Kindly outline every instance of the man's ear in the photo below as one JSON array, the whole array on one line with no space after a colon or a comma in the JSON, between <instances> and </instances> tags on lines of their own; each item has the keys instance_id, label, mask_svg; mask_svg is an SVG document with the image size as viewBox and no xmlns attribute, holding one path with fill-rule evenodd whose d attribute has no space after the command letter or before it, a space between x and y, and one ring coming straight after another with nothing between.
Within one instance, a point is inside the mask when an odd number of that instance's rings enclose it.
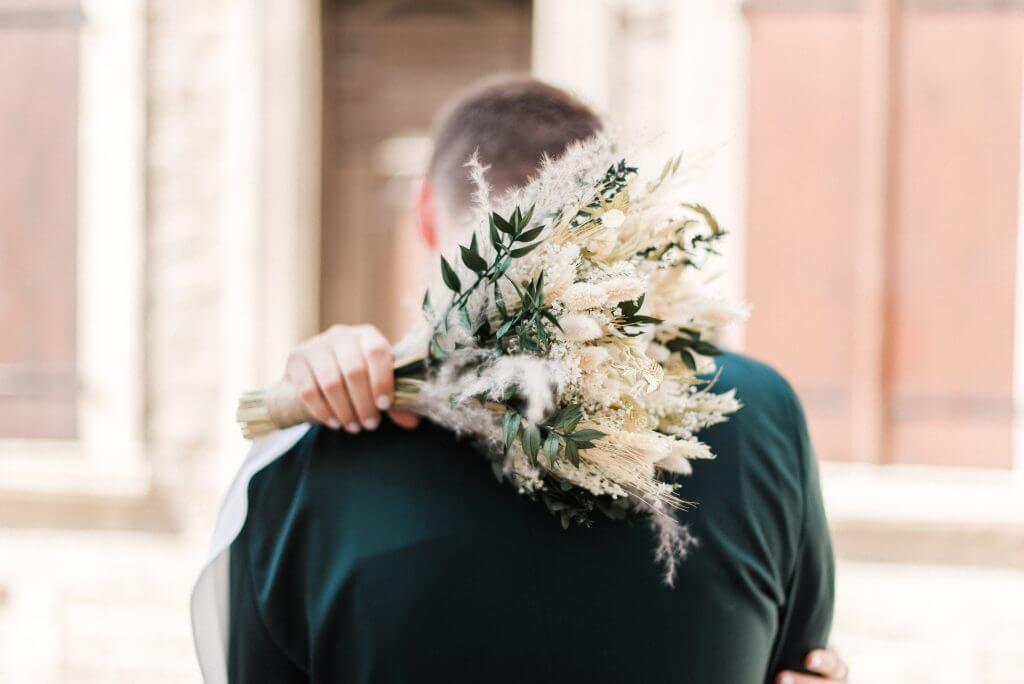
<instances>
[{"instance_id":1,"label":"man's ear","mask_svg":"<svg viewBox=\"0 0 1024 684\"><path fill-rule=\"evenodd\" d=\"M438 246L436 215L433 192L428 182L424 180L421 184L416 199L416 213L419 233L425 244L432 250L436 250Z\"/></svg>"}]
</instances>

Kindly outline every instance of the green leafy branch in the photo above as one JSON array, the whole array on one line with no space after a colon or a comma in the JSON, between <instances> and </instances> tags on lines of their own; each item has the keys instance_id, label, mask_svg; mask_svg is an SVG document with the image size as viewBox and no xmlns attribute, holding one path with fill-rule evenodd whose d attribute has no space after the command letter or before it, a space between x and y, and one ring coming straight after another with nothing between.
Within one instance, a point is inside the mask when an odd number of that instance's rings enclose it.
<instances>
[{"instance_id":1,"label":"green leafy branch","mask_svg":"<svg viewBox=\"0 0 1024 684\"><path fill-rule=\"evenodd\" d=\"M507 407L503 419L503 448L506 455L518 436L523 449L532 465L537 466L539 462L539 457L542 452L550 468L554 468L559 459L563 458L576 467L580 465L579 450L593 448L595 441L605 437L605 433L594 429L576 429L583 415L580 405L571 403L558 410L539 424L526 423L517 411Z\"/></svg>"},{"instance_id":2,"label":"green leafy branch","mask_svg":"<svg viewBox=\"0 0 1024 684\"><path fill-rule=\"evenodd\" d=\"M545 352L549 349L550 338L545 326L545 320L561 330L561 326L550 307L545 306L544 273L542 273L522 287L513 280L508 278L520 299L520 308L516 313L510 314L502 298L499 288L495 288L496 307L503 320L495 335L498 340L516 339L520 350L531 352ZM507 351L509 345L503 341L504 347Z\"/></svg>"},{"instance_id":3,"label":"green leafy branch","mask_svg":"<svg viewBox=\"0 0 1024 684\"><path fill-rule=\"evenodd\" d=\"M443 255L441 259L442 279L447 288L453 292L453 297L442 317L443 330L447 331L450 317L454 312L463 326L467 328L478 342L486 343L493 334L487 316L480 316L478 321L473 321L467 307L470 297L482 286L488 285L494 288L495 301L499 302L501 297L497 282L504 276L522 295L522 288L505 274L514 260L527 255L541 244L539 238L545 226L528 228L533 216L533 207L524 213L517 207L507 219L494 211L489 217L489 238L494 250L494 255L489 261L482 256L475 232L469 245L459 247L462 263L477 277L465 288L455 269ZM446 353L439 343L440 331L431 338L430 355L432 359L443 359ZM430 316L433 312L428 293L423 302L424 311ZM499 310L505 310L503 301L499 306ZM494 335L500 338L509 330L505 330L501 335Z\"/></svg>"}]
</instances>

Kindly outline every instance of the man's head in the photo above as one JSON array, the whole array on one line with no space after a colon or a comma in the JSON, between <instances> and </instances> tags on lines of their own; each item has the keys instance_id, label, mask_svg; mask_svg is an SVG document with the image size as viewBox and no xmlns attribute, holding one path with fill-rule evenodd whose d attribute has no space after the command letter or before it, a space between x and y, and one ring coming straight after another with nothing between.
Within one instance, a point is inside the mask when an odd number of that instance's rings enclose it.
<instances>
[{"instance_id":1,"label":"man's head","mask_svg":"<svg viewBox=\"0 0 1024 684\"><path fill-rule=\"evenodd\" d=\"M444 242L452 228L457 228L470 205L473 190L465 164L476 151L481 163L489 167L486 177L493 189L499 193L524 184L536 171L545 156L558 157L571 143L589 138L602 129L601 119L586 106L562 90L527 77L499 77L485 80L456 95L444 110L436 128L434 150L419 201L419 219L424 237L431 246Z\"/></svg>"}]
</instances>

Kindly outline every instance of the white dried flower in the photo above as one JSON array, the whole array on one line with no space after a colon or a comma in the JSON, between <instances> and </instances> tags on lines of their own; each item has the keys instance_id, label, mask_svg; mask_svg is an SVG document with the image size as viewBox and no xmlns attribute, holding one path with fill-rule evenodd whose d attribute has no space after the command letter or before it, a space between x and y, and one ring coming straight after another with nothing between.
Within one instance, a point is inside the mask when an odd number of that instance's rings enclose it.
<instances>
[{"instance_id":1,"label":"white dried flower","mask_svg":"<svg viewBox=\"0 0 1024 684\"><path fill-rule=\"evenodd\" d=\"M655 342L651 342L647 348L647 355L656 361L660 364L665 364L669 359L671 355L671 351L664 346Z\"/></svg>"},{"instance_id":2,"label":"white dried flower","mask_svg":"<svg viewBox=\"0 0 1024 684\"><path fill-rule=\"evenodd\" d=\"M588 346L580 349L580 368L584 371L593 372L599 369L609 359L609 352L604 347L598 346Z\"/></svg>"},{"instance_id":3,"label":"white dried flower","mask_svg":"<svg viewBox=\"0 0 1024 684\"><path fill-rule=\"evenodd\" d=\"M459 402L478 397L485 397L494 401L502 401L507 393L511 391L518 397L523 406L522 413L530 422L540 422L553 408L560 381L558 365L552 361L528 355L509 355L500 357L491 364L482 366L473 374L468 376L470 380L458 379L459 392L455 396Z\"/></svg>"},{"instance_id":4,"label":"white dried flower","mask_svg":"<svg viewBox=\"0 0 1024 684\"><path fill-rule=\"evenodd\" d=\"M601 283L601 286L604 290L608 302L616 304L620 302L636 300L645 293L646 287L646 283L641 278L633 277L622 277L610 279Z\"/></svg>"},{"instance_id":5,"label":"white dried flower","mask_svg":"<svg viewBox=\"0 0 1024 684\"><path fill-rule=\"evenodd\" d=\"M678 456L672 455L658 461L655 465L660 469L679 474L688 475L692 473L692 465L688 459Z\"/></svg>"},{"instance_id":6,"label":"white dried flower","mask_svg":"<svg viewBox=\"0 0 1024 684\"><path fill-rule=\"evenodd\" d=\"M578 282L571 285L562 292L559 298L566 311L577 312L598 307L604 304L606 300L605 289L596 284L585 282Z\"/></svg>"},{"instance_id":7,"label":"white dried flower","mask_svg":"<svg viewBox=\"0 0 1024 684\"><path fill-rule=\"evenodd\" d=\"M562 333L565 339L576 342L584 342L593 340L602 337L604 334L602 327L594 318L588 315L580 313L569 313L559 318L559 323L562 329Z\"/></svg>"},{"instance_id":8,"label":"white dried flower","mask_svg":"<svg viewBox=\"0 0 1024 684\"><path fill-rule=\"evenodd\" d=\"M603 259L609 256L614 249L618 241L619 236L618 231L613 228L605 228L594 235L585 246L588 251L595 259Z\"/></svg>"},{"instance_id":9,"label":"white dried flower","mask_svg":"<svg viewBox=\"0 0 1024 684\"><path fill-rule=\"evenodd\" d=\"M612 440L629 447L639 454L643 461L652 465L665 458L672 455L674 439L651 431L636 432L618 431L611 435Z\"/></svg>"},{"instance_id":10,"label":"white dried flower","mask_svg":"<svg viewBox=\"0 0 1024 684\"><path fill-rule=\"evenodd\" d=\"M548 301L562 297L564 290L572 285L576 279L580 256L580 251L577 245L570 243L557 246L547 244L538 254L541 261L545 277L545 291Z\"/></svg>"},{"instance_id":11,"label":"white dried flower","mask_svg":"<svg viewBox=\"0 0 1024 684\"><path fill-rule=\"evenodd\" d=\"M688 459L712 459L714 456L709 446L694 438L692 439L673 439L672 456Z\"/></svg>"},{"instance_id":12,"label":"white dried flower","mask_svg":"<svg viewBox=\"0 0 1024 684\"><path fill-rule=\"evenodd\" d=\"M602 224L610 228L618 228L623 224L626 218L624 212L618 209L612 209L603 213L600 218Z\"/></svg>"}]
</instances>

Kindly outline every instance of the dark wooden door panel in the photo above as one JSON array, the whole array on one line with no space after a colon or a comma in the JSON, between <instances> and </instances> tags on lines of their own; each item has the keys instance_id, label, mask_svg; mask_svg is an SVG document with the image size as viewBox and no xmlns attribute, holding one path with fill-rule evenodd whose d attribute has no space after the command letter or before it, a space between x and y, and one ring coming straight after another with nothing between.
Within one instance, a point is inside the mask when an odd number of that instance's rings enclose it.
<instances>
[{"instance_id":1,"label":"dark wooden door panel","mask_svg":"<svg viewBox=\"0 0 1024 684\"><path fill-rule=\"evenodd\" d=\"M393 336L401 332L402 283L409 272L421 267L423 252L417 249L409 213L416 172L397 172L381 160L383 149L405 149L388 145L397 139L426 137L438 108L455 91L481 76L500 71L526 71L529 66L530 2L523 0L460 1L456 0L408 0L403 2L333 1L324 4L324 110L323 211L321 277L321 322L324 327L337 322L372 322ZM411 145L409 149L422 151L423 146Z\"/></svg>"}]
</instances>

